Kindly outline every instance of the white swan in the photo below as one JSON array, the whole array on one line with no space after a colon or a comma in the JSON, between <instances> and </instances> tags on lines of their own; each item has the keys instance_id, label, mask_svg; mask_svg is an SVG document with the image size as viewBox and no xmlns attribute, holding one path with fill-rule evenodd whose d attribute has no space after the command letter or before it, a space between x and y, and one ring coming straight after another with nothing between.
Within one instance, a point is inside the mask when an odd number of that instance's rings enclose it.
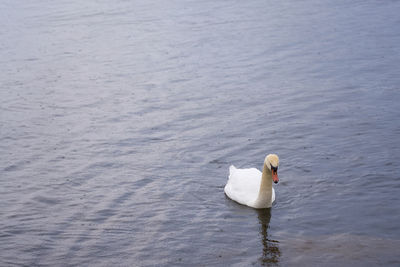
<instances>
[{"instance_id":1,"label":"white swan","mask_svg":"<svg viewBox=\"0 0 400 267\"><path fill-rule=\"evenodd\" d=\"M271 207L275 199L275 192L272 186L272 180L276 183L279 181L277 173L279 162L278 156L274 154L268 154L265 159L262 173L258 170L254 168L244 169L238 169L231 165L229 169L230 174L229 175L228 181L224 189L227 196L233 200L241 204L258 209Z\"/></svg>"}]
</instances>

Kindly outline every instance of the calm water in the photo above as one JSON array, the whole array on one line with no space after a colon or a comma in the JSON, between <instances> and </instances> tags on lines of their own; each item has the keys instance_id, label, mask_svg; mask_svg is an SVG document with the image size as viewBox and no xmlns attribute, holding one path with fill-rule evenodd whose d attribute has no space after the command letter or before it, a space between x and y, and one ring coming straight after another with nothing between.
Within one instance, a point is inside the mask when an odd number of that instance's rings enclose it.
<instances>
[{"instance_id":1,"label":"calm water","mask_svg":"<svg viewBox=\"0 0 400 267\"><path fill-rule=\"evenodd\" d=\"M400 265L400 1L212 1L208 0L140 1L18 1L4 0L0 6L0 265L51 266L69 265L92 266L126 265L131 266L296 265L351 266ZM272 209L259 211L236 204L227 198L223 191L230 163L240 167L261 167L267 153L277 153L280 157L280 183L276 186L277 200Z\"/></svg>"}]
</instances>

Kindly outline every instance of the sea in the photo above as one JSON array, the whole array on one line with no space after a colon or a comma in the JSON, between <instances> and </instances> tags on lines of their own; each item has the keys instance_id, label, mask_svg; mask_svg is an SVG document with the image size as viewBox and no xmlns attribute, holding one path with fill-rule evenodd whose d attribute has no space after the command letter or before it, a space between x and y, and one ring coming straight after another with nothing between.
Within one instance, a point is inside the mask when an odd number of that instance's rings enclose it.
<instances>
[{"instance_id":1,"label":"sea","mask_svg":"<svg viewBox=\"0 0 400 267\"><path fill-rule=\"evenodd\" d=\"M261 0L115 0L61 1L1 0L0 9L0 266L400 266L400 0L281 1ZM275 185L276 200L271 208L258 210L243 206L229 199L224 193L230 166L262 169L265 156L271 153L279 155L279 183Z\"/></svg>"}]
</instances>

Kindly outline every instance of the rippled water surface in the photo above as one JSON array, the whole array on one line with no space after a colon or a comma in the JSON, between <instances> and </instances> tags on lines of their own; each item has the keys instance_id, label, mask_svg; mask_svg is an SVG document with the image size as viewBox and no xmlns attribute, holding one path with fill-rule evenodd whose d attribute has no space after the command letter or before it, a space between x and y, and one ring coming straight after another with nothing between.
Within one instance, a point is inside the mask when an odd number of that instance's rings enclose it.
<instances>
[{"instance_id":1,"label":"rippled water surface","mask_svg":"<svg viewBox=\"0 0 400 267\"><path fill-rule=\"evenodd\" d=\"M400 265L400 236L400 1L208 1L173 0L169 1L18 1L4 0L0 7L0 265L154 266L273 265L335 266ZM280 183L274 187L278 197L270 210L256 210L239 205L227 198L223 191L230 165L261 168L267 153L277 153L280 157Z\"/></svg>"}]
</instances>

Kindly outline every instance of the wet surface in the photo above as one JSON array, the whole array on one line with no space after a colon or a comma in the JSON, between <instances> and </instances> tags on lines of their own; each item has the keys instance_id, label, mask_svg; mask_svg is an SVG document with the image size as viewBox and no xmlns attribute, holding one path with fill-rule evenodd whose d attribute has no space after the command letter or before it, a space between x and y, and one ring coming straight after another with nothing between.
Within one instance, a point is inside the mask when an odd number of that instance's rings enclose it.
<instances>
[{"instance_id":1,"label":"wet surface","mask_svg":"<svg viewBox=\"0 0 400 267\"><path fill-rule=\"evenodd\" d=\"M315 1L292 2L238 1L124 1L60 2L6 1L0 4L0 84L0 262L2 266L15 265L134 265L143 266L166 265L181 266L239 265L330 265L334 266L399 265L400 147L400 96L399 1L337 1L330 3ZM279 184L275 186L276 202L272 209L259 211L238 205L226 197L223 192L230 165L260 168L267 153L280 155Z\"/></svg>"}]
</instances>

